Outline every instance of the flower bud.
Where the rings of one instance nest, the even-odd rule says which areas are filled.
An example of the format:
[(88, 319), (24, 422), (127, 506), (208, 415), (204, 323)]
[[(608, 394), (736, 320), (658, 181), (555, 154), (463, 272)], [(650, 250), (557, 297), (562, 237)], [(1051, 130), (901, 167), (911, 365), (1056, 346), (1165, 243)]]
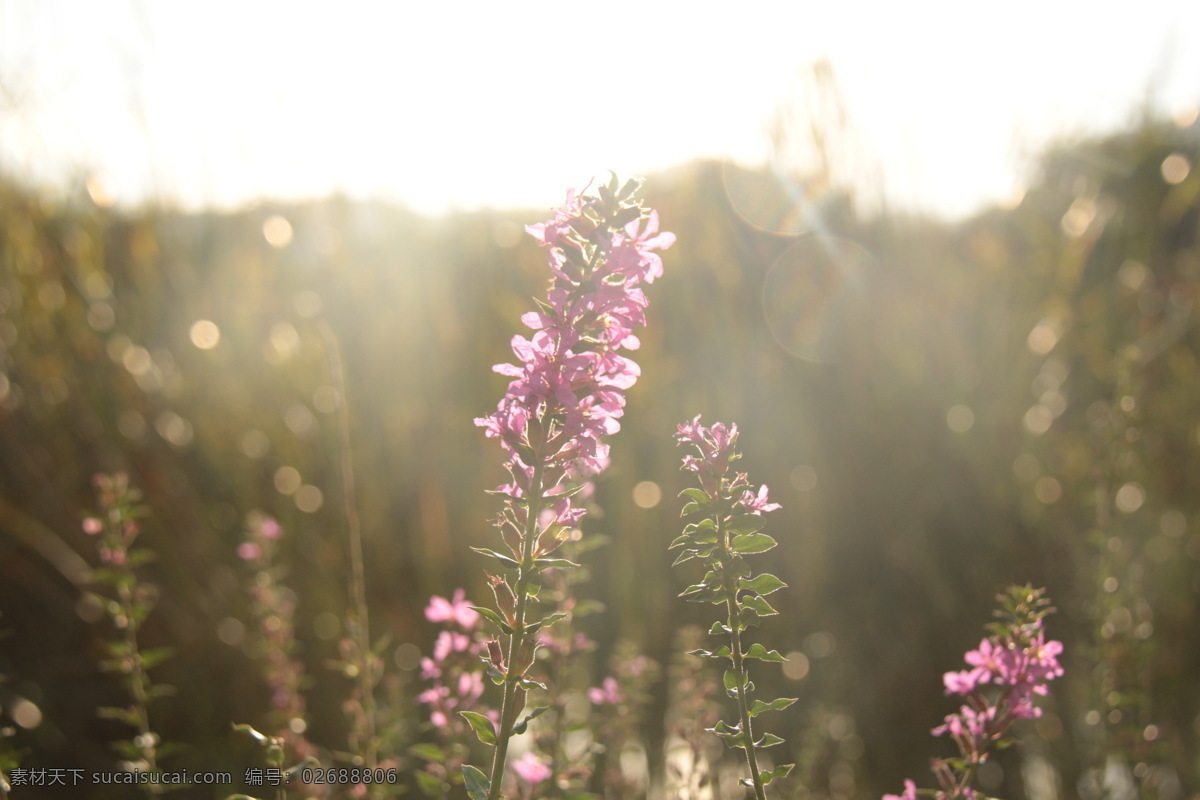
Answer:
[(517, 600), (511, 588), (502, 576), (488, 574), (488, 579), (491, 584), (498, 608), (508, 621), (510, 625), (514, 625), (516, 620), (516, 614)]
[(488, 640), (487, 647), (490, 661), (493, 667), (501, 673), (505, 673), (504, 659), (500, 643), (496, 640)]
[(513, 659), (513, 667), (517, 675), (524, 675), (526, 671), (532, 665), (535, 660), (537, 643), (535, 637), (529, 636), (524, 638), (516, 654)]

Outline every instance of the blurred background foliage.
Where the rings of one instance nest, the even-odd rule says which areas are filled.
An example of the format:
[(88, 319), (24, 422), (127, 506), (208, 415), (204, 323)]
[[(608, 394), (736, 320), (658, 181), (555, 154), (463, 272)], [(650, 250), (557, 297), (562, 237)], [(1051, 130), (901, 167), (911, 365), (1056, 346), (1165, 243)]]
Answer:
[[(927, 734), (952, 709), (939, 680), (978, 641), (997, 592), (1011, 582), (1046, 585), (1059, 610), (1048, 626), (1066, 645), (1066, 673), (1027, 739), (984, 776), (988, 793), (1014, 798), (1096, 797), (1098, 779), (1127, 774), (1144, 797), (1186, 797), (1200, 790), (1200, 341), (1193, 318), (1200, 295), (1200, 127), (1148, 116), (1123, 133), (1067, 143), (1044, 154), (1022, 200), (954, 224), (884, 209), (862, 214), (854, 194), (816, 176), (700, 162), (648, 177), (646, 196), (679, 241), (665, 256), (667, 275), (653, 287), (637, 383), (585, 529), (611, 540), (588, 555), (593, 580), (581, 588), (608, 608), (580, 623), (598, 642), (597, 671), (622, 639), (667, 665), (676, 628), (711, 622), (710, 610), (675, 599), (693, 576), (669, 567), (684, 480), (671, 436), (676, 423), (696, 415), (740, 423), (746, 470), (784, 505), (767, 527), (780, 541), (773, 570), (790, 584), (758, 638), (792, 658), (786, 669), (758, 668), (763, 690), (801, 698), (772, 724), (801, 762), (795, 796), (865, 798), (897, 790), (906, 775), (925, 781), (930, 754), (948, 755)], [(546, 211), (476, 212), (429, 220), (393, 206), (340, 199), (206, 214), (99, 206), (84, 179), (65, 197), (0, 180), (0, 666), (0, 707), (27, 709), (16, 736), (26, 765), (109, 769), (120, 725), (96, 718), (95, 707), (124, 703), (119, 683), (98, 669), (101, 635), (83, 583), (95, 553), (80, 526), (96, 471), (128, 470), (152, 510), (140, 540), (159, 556), (144, 572), (162, 596), (143, 631), (147, 646), (176, 650), (155, 675), (180, 691), (156, 707), (163, 738), (188, 744), (176, 763), (192, 769), (226, 769), (240, 763), (229, 722), (261, 720), (269, 708), (253, 655), (238, 547), (248, 512), (262, 510), (282, 522), (309, 686), (310, 739), (343, 748), (348, 681), (331, 668), (350, 592), (335, 413), (348, 404), (374, 634), (388, 634), (387, 668), (415, 686), (416, 651), (428, 652), (434, 632), (421, 613), (431, 593), (486, 598), (483, 564), (467, 548), (495, 545), (489, 489), (502, 480), (498, 451), (471, 423), (494, 408), (506, 382), (489, 368), (510, 357), (508, 342), (547, 279), (544, 254), (521, 229)], [(346, 364), (345, 397), (331, 373), (322, 324), (334, 330)], [(644, 733), (653, 751), (667, 710), (662, 699)]]

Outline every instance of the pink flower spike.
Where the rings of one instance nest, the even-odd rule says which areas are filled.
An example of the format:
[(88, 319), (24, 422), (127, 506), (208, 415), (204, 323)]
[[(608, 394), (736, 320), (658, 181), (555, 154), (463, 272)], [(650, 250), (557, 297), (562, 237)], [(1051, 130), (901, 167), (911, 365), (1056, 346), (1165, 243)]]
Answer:
[(523, 781), (531, 786), (535, 786), (549, 779), (553, 771), (535, 755), (531, 752), (527, 752), (519, 759), (512, 762), (513, 772)]

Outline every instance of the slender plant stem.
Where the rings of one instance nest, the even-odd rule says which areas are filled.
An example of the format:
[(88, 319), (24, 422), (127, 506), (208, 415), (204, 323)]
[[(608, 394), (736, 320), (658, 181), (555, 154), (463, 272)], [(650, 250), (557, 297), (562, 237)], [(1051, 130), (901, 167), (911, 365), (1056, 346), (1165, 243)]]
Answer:
[(716, 519), (718, 532), (718, 541), (722, 542), (724, 559), (722, 564), (731, 641), (731, 659), (737, 683), (737, 698), (743, 742), (743, 746), (757, 800), (766, 800), (765, 789), (763, 785), (757, 761), (747, 699), (747, 674), (742, 652), (741, 633), (741, 625), (737, 610), (737, 580), (725, 566), (732, 562), (733, 555), (729, 548), (728, 534), (724, 529), (719, 515)]
[[(156, 742), (149, 723), (147, 686), (148, 680), (137, 640), (138, 623), (135, 614), (133, 595), (129, 585), (121, 580), (117, 585), (119, 603), (124, 620), (123, 630), (127, 655), (130, 665), (128, 674), (130, 691), (133, 696), (138, 732), (135, 743), (146, 763), (146, 771), (152, 774), (157, 774), (158, 770), (156, 759)], [(154, 796), (161, 793), (158, 784), (152, 783), (147, 785), (147, 791)]]
[(514, 668), (514, 660), (520, 651), (525, 639), (525, 617), (529, 584), (535, 572), (533, 562), (533, 549), (536, 538), (538, 518), (542, 501), (542, 485), (544, 464), (540, 463), (534, 469), (529, 496), (529, 505), (525, 529), (522, 538), (522, 556), (515, 593), (517, 600), (512, 634), (508, 636), (507, 643), (506, 663), (508, 670), (505, 679), (499, 726), (491, 771), (488, 800), (498, 800), (500, 792), (509, 743), (518, 712), (517, 701), (518, 680), (520, 676)]
[(330, 325), (323, 320), (317, 322), (317, 328), (324, 341), (329, 370), (338, 396), (338, 460), (342, 483), (343, 514), (346, 520), (351, 560), (351, 587), (355, 618), (355, 647), (362, 661), (358, 666), (358, 689), (362, 711), (363, 755), (368, 767), (375, 767), (378, 762), (376, 726), (375, 681), (369, 623), (361, 524), (357, 510), (345, 375), (338, 337)]

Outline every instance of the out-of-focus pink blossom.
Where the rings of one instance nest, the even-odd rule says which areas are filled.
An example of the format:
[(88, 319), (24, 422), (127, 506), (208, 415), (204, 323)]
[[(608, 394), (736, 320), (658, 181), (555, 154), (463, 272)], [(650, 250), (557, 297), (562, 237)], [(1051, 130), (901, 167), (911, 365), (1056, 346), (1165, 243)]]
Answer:
[(622, 694), (616, 679), (610, 676), (605, 678), (600, 687), (593, 687), (588, 689), (588, 696), (591, 702), (596, 705), (618, 705), (622, 699)]
[(531, 752), (526, 752), (522, 757), (513, 761), (511, 765), (513, 772), (523, 781), (531, 786), (535, 786), (549, 779), (553, 773), (549, 766)]
[(425, 616), (431, 622), (437, 623), (451, 621), (455, 623), (465, 630), (472, 630), (479, 619), (479, 613), (471, 608), (471, 604), (465, 598), (465, 591), (459, 587), (454, 593), (452, 601), (439, 596), (432, 596), (428, 605), (425, 610)]

